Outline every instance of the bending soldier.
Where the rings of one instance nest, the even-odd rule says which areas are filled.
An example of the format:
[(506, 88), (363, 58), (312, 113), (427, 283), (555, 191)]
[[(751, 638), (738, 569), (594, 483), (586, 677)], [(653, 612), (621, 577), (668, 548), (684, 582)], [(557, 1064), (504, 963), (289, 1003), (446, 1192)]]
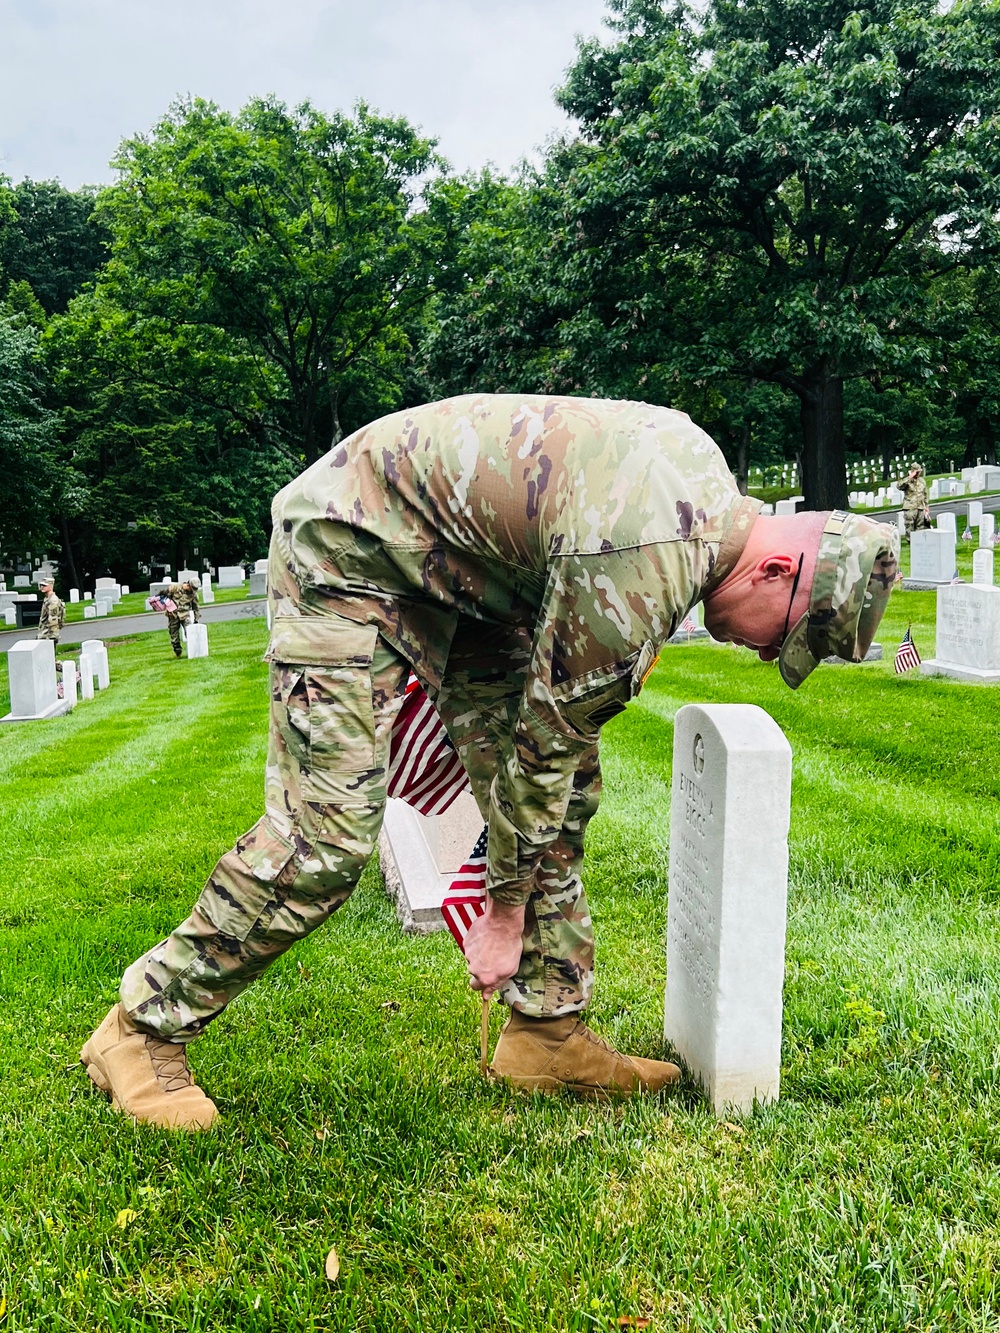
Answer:
[(487, 909), (465, 939), (470, 982), (476, 990), (499, 992), (511, 1011), (494, 1055), (493, 1070), (519, 1087), (593, 1094), (655, 1091), (679, 1077), (673, 1064), (629, 1057), (594, 1035), (581, 1019), (593, 986), (594, 942), (581, 876), (585, 830), (600, 797), (599, 731), (639, 693), (661, 647), (694, 602), (703, 601), (711, 635), (753, 648), (795, 689), (827, 653), (860, 661), (870, 643), (895, 579), (898, 545), (896, 530), (847, 513), (762, 516), (759, 502), (742, 496), (715, 443), (682, 413), (644, 404), (519, 395), (479, 395), (403, 410), (354, 433), (279, 493), (274, 502), (269, 574), (271, 719), (263, 818), (219, 861), (186, 922), (125, 972), (117, 1004), (81, 1051), (91, 1077), (126, 1112), (161, 1125), (192, 1129), (211, 1125), (217, 1109), (190, 1077), (185, 1047), (277, 957), (322, 923), (347, 899), (376, 843), (383, 815), (391, 727), (411, 669), (427, 689), (465, 765), (488, 828)]
[(160, 595), (164, 600), (168, 599), (174, 603), (175, 609), (166, 612), (169, 637), (175, 656), (181, 658), (182, 652), (180, 626), (200, 621), (200, 609), (198, 595), (200, 584), (197, 579), (189, 579), (183, 582), (170, 584)]

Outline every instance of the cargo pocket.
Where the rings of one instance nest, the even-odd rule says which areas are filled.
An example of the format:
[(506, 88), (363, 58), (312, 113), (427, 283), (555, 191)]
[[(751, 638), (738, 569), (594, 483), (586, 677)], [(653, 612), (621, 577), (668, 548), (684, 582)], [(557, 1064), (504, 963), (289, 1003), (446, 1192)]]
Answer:
[(264, 914), (273, 914), (279, 903), (281, 887), (294, 871), (287, 873), (296, 849), (292, 840), (279, 833), (265, 816), (226, 853), (215, 868), (198, 901), (197, 908), (224, 936), (243, 942)]
[(564, 721), (582, 738), (594, 742), (603, 725), (625, 709), (627, 704), (639, 691), (656, 658), (652, 643), (646, 642), (642, 649), (627, 658), (565, 682), (552, 692)]

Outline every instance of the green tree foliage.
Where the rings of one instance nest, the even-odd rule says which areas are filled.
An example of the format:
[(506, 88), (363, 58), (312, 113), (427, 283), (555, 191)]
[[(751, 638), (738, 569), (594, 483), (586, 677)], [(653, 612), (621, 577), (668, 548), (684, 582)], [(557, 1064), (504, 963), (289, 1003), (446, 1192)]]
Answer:
[(803, 432), (803, 473), (807, 504), (822, 508), (845, 501), (843, 389), (845, 378), (890, 373), (910, 382), (935, 375), (934, 290), (941, 277), (994, 251), (1000, 196), (1000, 10), (994, 0), (965, 0), (943, 10), (932, 0), (876, 0), (859, 8), (846, 0), (711, 0), (701, 19), (689, 9), (648, 0), (611, 0), (619, 39), (610, 45), (585, 44), (562, 94), (563, 105), (579, 120), (585, 143), (566, 154), (566, 192), (576, 219), (578, 250), (592, 256), (589, 271), (623, 356), (658, 345), (661, 359), (689, 378), (734, 376), (779, 384), (798, 398)]
[(62, 313), (87, 281), (91, 281), (107, 257), (107, 235), (94, 216), (94, 191), (89, 189), (70, 192), (54, 181), (38, 182), (23, 180), (10, 192), (7, 216), (0, 213), (0, 266), (3, 270), (5, 284), (28, 284), (47, 315)]
[(255, 99), (235, 116), (199, 100), (176, 105), (151, 133), (125, 142), (115, 163), (122, 178), (99, 198), (98, 213), (113, 237), (111, 261), (101, 280), (102, 296), (170, 339), (181, 336), (193, 354), (240, 362), (264, 413), (267, 436), (296, 460), (312, 461), (345, 431), (397, 405), (408, 346), (407, 327), (430, 293), (435, 267), (426, 214), (414, 211), (416, 180), (434, 164), (431, 142), (420, 138), (403, 120), (383, 118), (359, 105), (354, 117), (323, 115), (307, 104), (290, 113), (282, 102)]
[(44, 378), (38, 331), (21, 316), (8, 314), (0, 306), (0, 474), (3, 478), (3, 501), (0, 505), (0, 557), (7, 557), (27, 547), (46, 541), (52, 535), (48, 517), (51, 496), (52, 450), (57, 419), (43, 404)]

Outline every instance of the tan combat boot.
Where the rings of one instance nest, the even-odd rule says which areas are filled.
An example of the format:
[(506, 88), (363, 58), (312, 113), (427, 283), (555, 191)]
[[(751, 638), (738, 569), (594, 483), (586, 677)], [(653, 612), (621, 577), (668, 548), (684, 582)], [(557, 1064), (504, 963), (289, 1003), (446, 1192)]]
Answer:
[(210, 1128), (219, 1115), (216, 1106), (195, 1084), (188, 1068), (185, 1045), (140, 1032), (119, 1004), (112, 1008), (100, 1026), (81, 1049), (81, 1059), (91, 1080), (110, 1097), (113, 1109), (163, 1128), (193, 1131)]
[(512, 1009), (497, 1045), (492, 1066), (492, 1074), (522, 1088), (543, 1091), (568, 1090), (585, 1097), (601, 1099), (611, 1096), (655, 1092), (678, 1081), (681, 1072), (675, 1064), (626, 1056), (588, 1029), (575, 1013), (556, 1018), (529, 1018)]

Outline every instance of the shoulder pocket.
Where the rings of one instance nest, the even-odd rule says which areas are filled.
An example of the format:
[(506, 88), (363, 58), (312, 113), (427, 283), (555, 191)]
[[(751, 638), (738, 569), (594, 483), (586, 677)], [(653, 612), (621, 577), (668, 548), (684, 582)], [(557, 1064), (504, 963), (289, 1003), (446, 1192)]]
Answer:
[(656, 654), (651, 642), (647, 641), (640, 650), (626, 658), (565, 682), (553, 690), (553, 695), (562, 716), (571, 727), (583, 737), (595, 737), (601, 727), (622, 711), (630, 700), (637, 695), (656, 660)]

